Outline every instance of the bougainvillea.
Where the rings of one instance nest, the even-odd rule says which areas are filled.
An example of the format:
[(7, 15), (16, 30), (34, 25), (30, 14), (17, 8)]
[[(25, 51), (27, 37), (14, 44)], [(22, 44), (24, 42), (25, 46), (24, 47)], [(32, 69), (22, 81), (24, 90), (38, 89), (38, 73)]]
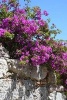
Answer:
[[(54, 36), (55, 37), (58, 32), (59, 34), (59, 31), (53, 23), (50, 29), (48, 21), (43, 20), (41, 16), (43, 15), (47, 16), (49, 15), (47, 11), (45, 9), (42, 13), (40, 7), (35, 7), (31, 8), (27, 6), (27, 7), (21, 9), (18, 5), (17, 1), (15, 0), (8, 0), (8, 3), (7, 0), (2, 0), (2, 3), (0, 5), (0, 38), (0, 42), (6, 47), (9, 52), (11, 58), (20, 59), (20, 62), (23, 64), (28, 64), (28, 63), (34, 66), (35, 68), (37, 65), (41, 65), (43, 64), (47, 67), (49, 67), (56, 71), (60, 73), (60, 75), (67, 75), (67, 48), (66, 44), (62, 41), (57, 41), (51, 36)], [(65, 77), (64, 81), (66, 85), (67, 83), (67, 79)]]

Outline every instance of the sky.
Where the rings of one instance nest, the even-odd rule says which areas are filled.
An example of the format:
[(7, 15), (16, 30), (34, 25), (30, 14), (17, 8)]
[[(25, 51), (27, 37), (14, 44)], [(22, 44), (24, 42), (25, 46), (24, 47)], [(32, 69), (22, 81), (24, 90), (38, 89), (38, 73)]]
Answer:
[[(60, 35), (59, 33), (56, 37), (56, 39), (67, 40), (67, 0), (31, 0), (31, 1), (29, 5), (31, 7), (35, 6), (39, 6), (43, 12), (45, 9), (49, 14), (50, 15), (46, 18), (50, 18), (51, 19), (51, 23), (54, 23), (58, 29), (60, 29), (62, 31)], [(19, 0), (20, 5), (23, 7), (24, 3), (24, 0)], [(45, 17), (43, 16), (44, 21), (45, 19)]]

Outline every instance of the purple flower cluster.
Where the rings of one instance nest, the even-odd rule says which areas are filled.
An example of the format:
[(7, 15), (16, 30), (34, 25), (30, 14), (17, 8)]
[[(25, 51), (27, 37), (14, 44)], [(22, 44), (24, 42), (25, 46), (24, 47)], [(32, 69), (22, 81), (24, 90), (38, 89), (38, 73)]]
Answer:
[[(29, 34), (35, 34), (38, 29), (39, 26), (37, 24), (34, 20), (28, 20), (23, 16), (19, 16), (15, 15), (11, 18), (9, 18), (3, 19), (1, 27), (6, 28), (4, 29), (10, 30), (11, 34), (12, 33), (18, 32), (18, 34), (22, 33)], [(44, 23), (43, 21), (41, 25), (44, 25)]]
[(32, 63), (34, 66), (44, 64), (42, 63), (47, 63), (50, 57), (50, 55), (52, 52), (52, 50), (50, 46), (41, 45), (37, 44), (39, 45), (36, 44), (36, 46), (31, 48), (31, 49), (33, 56), (31, 58)]
[(4, 36), (4, 35), (6, 31), (5, 29), (0, 28), (0, 37)]
[(38, 25), (43, 26), (45, 26), (46, 21), (42, 20), (39, 20), (38, 23)]
[(43, 13), (46, 17), (47, 16), (49, 15), (47, 11), (45, 9)]
[[(67, 59), (64, 60), (63, 55), (62, 57), (59, 55), (60, 56), (56, 55), (51, 55), (55, 57), (53, 58), (52, 56), (52, 61), (50, 62), (53, 69), (60, 73), (61, 74), (67, 73)], [(65, 55), (66, 57), (67, 55), (67, 54)]]
[(35, 19), (40, 20), (41, 20), (41, 16), (43, 15), (48, 16), (49, 15), (47, 11), (45, 9), (42, 14), (41, 12), (41, 9), (40, 8), (36, 6), (37, 7), (33, 7), (35, 8), (33, 9), (35, 13)]

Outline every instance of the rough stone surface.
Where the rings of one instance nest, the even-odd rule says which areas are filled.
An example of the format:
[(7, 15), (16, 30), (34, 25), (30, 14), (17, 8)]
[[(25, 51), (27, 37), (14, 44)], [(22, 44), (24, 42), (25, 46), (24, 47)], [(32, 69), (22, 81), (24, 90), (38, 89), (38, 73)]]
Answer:
[(46, 100), (45, 97), (47, 96), (47, 92), (45, 91), (46, 89), (46, 87), (35, 87), (34, 89), (34, 86), (31, 82), (30, 80), (23, 80), (24, 85), (22, 85), (22, 83), (15, 81), (17, 80), (5, 79), (1, 79), (0, 82), (0, 100)]
[(0, 61), (0, 77), (3, 77), (4, 74), (5, 76), (8, 70), (8, 66), (6, 60), (1, 58)]
[(6, 59), (10, 57), (9, 54), (9, 52), (3, 47), (1, 43), (0, 44), (0, 58), (5, 58), (3, 59), (7, 58)]
[(49, 100), (66, 100), (66, 96), (64, 94), (64, 87), (61, 85), (56, 87), (52, 86), (50, 88), (50, 92), (49, 97), (48, 95)]

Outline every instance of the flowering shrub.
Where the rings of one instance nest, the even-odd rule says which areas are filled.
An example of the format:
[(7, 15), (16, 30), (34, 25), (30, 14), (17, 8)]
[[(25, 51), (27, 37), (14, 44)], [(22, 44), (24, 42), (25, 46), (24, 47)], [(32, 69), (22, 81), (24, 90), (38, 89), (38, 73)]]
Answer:
[[(16, 0), (8, 0), (8, 3), (6, 0), (2, 0), (2, 3), (0, 5), (0, 38), (0, 42), (2, 42), (2, 43), (9, 52), (11, 58), (20, 59), (20, 62), (23, 64), (29, 64), (34, 66), (35, 68), (37, 65), (41, 65), (43, 64), (47, 67), (51, 68), (57, 72), (59, 72), (61, 76), (62, 75), (67, 75), (67, 48), (66, 43), (65, 43), (62, 41), (57, 41), (51, 36), (54, 36), (55, 37), (58, 32), (59, 34), (59, 31), (53, 23), (50, 29), (49, 26), (48, 21), (44, 21), (41, 16), (42, 15), (48, 16), (49, 15), (47, 11), (45, 11), (42, 13), (41, 14), (41, 9), (38, 7), (33, 7), (32, 9), (28, 7), (26, 7), (22, 9), (20, 9)], [(64, 79), (65, 84), (67, 84), (67, 78)]]

